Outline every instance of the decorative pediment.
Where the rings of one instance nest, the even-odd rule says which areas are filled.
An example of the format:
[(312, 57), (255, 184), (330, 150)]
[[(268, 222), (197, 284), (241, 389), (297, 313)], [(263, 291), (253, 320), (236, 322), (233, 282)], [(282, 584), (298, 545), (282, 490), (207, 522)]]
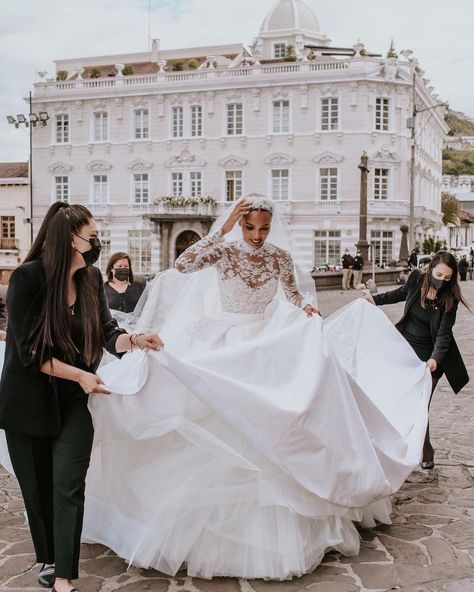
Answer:
[(223, 167), (228, 167), (243, 166), (247, 164), (248, 160), (238, 156), (234, 155), (230, 155), (226, 157), (225, 157), (218, 161), (218, 164)]
[(268, 157), (265, 161), (266, 164), (271, 165), (289, 165), (294, 162), (294, 158), (287, 154), (283, 153), (274, 153)]
[(95, 160), (86, 165), (87, 170), (92, 173), (93, 172), (105, 172), (109, 171), (112, 167), (112, 165), (102, 160)]
[(51, 174), (58, 175), (67, 175), (71, 172), (73, 168), (71, 165), (61, 162), (57, 161), (49, 166), (48, 170)]
[(344, 157), (330, 151), (325, 151), (313, 157), (313, 162), (319, 165), (336, 165), (340, 163), (344, 160)]
[(144, 108), (148, 107), (148, 101), (146, 97), (141, 96), (137, 96), (137, 97), (132, 98), (132, 103), (135, 108)]
[(207, 164), (202, 159), (190, 153), (189, 150), (186, 149), (181, 152), (181, 154), (170, 159), (166, 163), (166, 168), (189, 167), (203, 167)]
[(146, 170), (150, 170), (153, 166), (153, 163), (142, 159), (136, 159), (133, 161), (128, 165), (128, 169), (133, 172), (138, 172)]
[(391, 151), (389, 145), (384, 145), (368, 157), (370, 162), (374, 162), (382, 164), (396, 164), (396, 165), (400, 164), (400, 159), (396, 153)]
[(106, 110), (107, 106), (107, 102), (105, 99), (101, 98), (102, 99), (96, 99), (93, 103), (93, 109), (96, 111), (102, 111)]

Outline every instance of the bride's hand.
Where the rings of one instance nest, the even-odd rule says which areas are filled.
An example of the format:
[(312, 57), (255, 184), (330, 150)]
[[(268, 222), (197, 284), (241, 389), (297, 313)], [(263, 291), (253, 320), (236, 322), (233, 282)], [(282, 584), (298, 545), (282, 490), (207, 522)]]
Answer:
[(223, 225), (221, 229), (221, 233), (222, 235), (226, 234), (232, 230), (234, 226), (239, 220), (243, 216), (249, 213), (250, 202), (246, 201), (241, 201), (236, 204), (232, 210), (226, 221)]
[(321, 316), (322, 316), (320, 310), (317, 308), (309, 304), (307, 304), (303, 309), (303, 310), (307, 315), (308, 317), (312, 317), (314, 313), (315, 314)]
[(109, 395), (111, 392), (102, 387), (104, 383), (100, 377), (90, 372), (85, 371), (81, 371), (78, 380), (78, 382), (85, 394), (100, 394)]

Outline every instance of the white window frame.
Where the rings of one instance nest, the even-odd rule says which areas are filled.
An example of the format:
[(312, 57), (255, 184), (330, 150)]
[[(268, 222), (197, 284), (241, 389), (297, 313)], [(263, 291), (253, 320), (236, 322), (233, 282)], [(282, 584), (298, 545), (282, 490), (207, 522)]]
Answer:
[[(376, 229), (370, 231), (370, 240), (372, 247), (371, 257), (377, 262), (377, 254), (379, 254), (379, 264), (383, 262), (387, 264), (390, 260), (394, 258), (394, 232), (391, 230), (382, 230)], [(391, 243), (391, 257), (386, 259), (382, 259), (383, 249), (383, 243)], [(393, 236), (389, 237), (384, 237), (382, 233), (389, 233)], [(373, 237), (374, 233), (379, 234), (380, 236)], [(375, 243), (378, 244), (374, 250)]]
[(111, 230), (98, 230), (98, 238), (100, 239), (102, 247), (99, 258), (96, 265), (104, 274), (111, 255)]
[(174, 139), (180, 139), (185, 137), (185, 118), (184, 107), (180, 105), (172, 105), (171, 108), (171, 137)]
[[(91, 139), (93, 143), (101, 143), (109, 141), (109, 115), (107, 111), (94, 111), (92, 115), (92, 120)], [(99, 128), (97, 128), (97, 116), (100, 116), (101, 122), (99, 125)], [(96, 133), (98, 129), (102, 132), (98, 135), (101, 137), (97, 137)], [(104, 127), (103, 119), (105, 119), (105, 125)], [(105, 127), (105, 133), (103, 132)]]
[[(245, 114), (244, 103), (241, 101), (236, 101), (234, 102), (226, 103), (225, 114), (225, 135), (231, 137), (239, 137), (244, 135), (244, 131), (245, 127), (244, 122)], [(239, 105), (241, 109), (241, 129), (240, 133), (237, 133), (238, 114), (237, 109)], [(229, 126), (230, 122), (232, 125), (233, 132), (229, 134)], [(234, 111), (231, 118), (230, 108), (233, 107)]]
[[(147, 172), (139, 172), (133, 172), (131, 178), (132, 189), (131, 192), (131, 203), (135, 205), (142, 204), (150, 204), (150, 174)], [(141, 188), (137, 183), (142, 183)], [(140, 179), (136, 178), (139, 176), (143, 177)], [(137, 192), (139, 189), (140, 195)], [(143, 195), (146, 191), (146, 196)], [(138, 195), (139, 199), (136, 199)]]
[[(290, 134), (292, 129), (292, 117), (291, 100), (288, 98), (278, 98), (273, 100), (272, 99), (271, 110), (271, 121), (270, 126), (271, 134), (276, 135), (283, 135)], [(280, 107), (280, 111), (278, 121), (276, 121), (276, 113), (277, 103), (282, 105), (287, 102), (288, 114), (288, 128), (286, 131), (283, 127), (284, 120), (283, 113), (283, 108), (285, 107)], [(276, 126), (275, 124), (279, 124)]]
[[(326, 97), (321, 97), (320, 102), (320, 107), (319, 128), (321, 132), (331, 132), (340, 131), (341, 127), (340, 114), (341, 114), (340, 103), (340, 98), (337, 96), (330, 96)], [(326, 101), (328, 105), (327, 116), (327, 128), (324, 127), (323, 119), (325, 111), (324, 105)], [(333, 127), (333, 107), (334, 103), (336, 105), (337, 123), (335, 127)]]
[[(180, 196), (185, 195), (185, 180), (184, 171), (171, 171), (170, 176), (170, 194), (174, 196)], [(179, 189), (179, 183), (181, 186), (181, 192), (180, 192), (174, 188)]]
[[(326, 229), (318, 229), (314, 231), (313, 238), (313, 265), (336, 264), (340, 264), (342, 251), (342, 234), (340, 230)], [(325, 241), (326, 261), (316, 262), (316, 241), (322, 242)], [(338, 254), (336, 254), (334, 261), (329, 260), (328, 253), (329, 255), (329, 245), (331, 241), (334, 245), (338, 241)], [(330, 233), (338, 234), (335, 236), (330, 236)]]
[[(391, 129), (392, 116), (391, 111), (391, 106), (392, 102), (389, 97), (379, 96), (375, 98), (374, 117), (374, 127), (375, 131), (385, 132), (389, 132)], [(387, 124), (384, 123), (384, 112), (385, 100), (386, 102)], [(378, 112), (377, 105), (379, 101), (381, 106), (380, 111), (381, 114), (379, 118)], [(379, 125), (381, 127), (376, 127)], [(386, 128), (384, 127), (386, 124)]]
[[(224, 197), (223, 201), (226, 203), (232, 203), (244, 195), (244, 175), (242, 169), (228, 169), (224, 171), (224, 191), (223, 193)], [(228, 199), (227, 185), (229, 180), (227, 175), (231, 173), (235, 176), (231, 179), (234, 183), (234, 196), (232, 200)], [(236, 173), (240, 174), (240, 195), (236, 195), (235, 189), (236, 181), (239, 182), (235, 178)]]
[[(318, 185), (318, 189), (317, 193), (319, 196), (319, 200), (325, 202), (334, 202), (339, 200), (340, 196), (340, 171), (339, 167), (332, 165), (326, 166), (320, 166), (318, 170), (317, 181)], [(336, 180), (336, 197), (334, 198), (331, 197), (331, 183), (328, 184), (328, 189), (327, 198), (323, 198), (323, 177), (322, 170), (335, 170), (336, 172), (335, 176)]]
[[(270, 169), (269, 188), (269, 194), (274, 201), (284, 202), (285, 201), (290, 201), (292, 196), (291, 187), (291, 181), (292, 177), (291, 170), (288, 166), (282, 166), (280, 167), (273, 167)], [(276, 198), (273, 190), (274, 186), (273, 182), (274, 176), (273, 178), (273, 173), (278, 171), (287, 171), (288, 173), (287, 177), (288, 181), (288, 194), (286, 199)], [(280, 175), (280, 180), (283, 177)], [(281, 188), (281, 181), (280, 186)]]
[[(132, 259), (134, 264), (134, 272), (140, 274), (147, 274), (152, 272), (153, 266), (153, 249), (152, 234), (151, 230), (145, 229), (135, 229), (133, 230), (129, 230), (127, 234), (127, 251)], [(146, 268), (144, 265), (143, 253), (144, 251), (144, 243), (149, 255), (146, 259)], [(131, 239), (138, 241), (138, 249), (136, 245), (132, 248)]]
[[(385, 166), (379, 166), (375, 164), (373, 167), (373, 169), (372, 200), (379, 202), (385, 202), (390, 200), (391, 196), (391, 169)], [(381, 183), (379, 189), (380, 193), (378, 197), (376, 188), (378, 179), (382, 179), (386, 178), (386, 197), (381, 197), (384, 189)], [(385, 175), (378, 175), (376, 171), (387, 171), (386, 177)]]
[[(141, 141), (150, 139), (150, 110), (147, 108), (137, 108), (132, 110), (132, 137), (133, 141)], [(139, 113), (141, 113), (140, 121), (137, 118)], [(140, 127), (136, 124), (140, 122)], [(146, 122), (146, 125), (143, 124)], [(139, 134), (137, 135), (138, 130)]]
[[(52, 130), (53, 136), (53, 144), (71, 144), (71, 127), (70, 125), (71, 121), (70, 117), (68, 113), (59, 113), (54, 116), (54, 125)], [(58, 140), (59, 135), (58, 123), (61, 118), (63, 120), (63, 124), (61, 136), (62, 139)], [(67, 123), (67, 139), (64, 139), (65, 133), (64, 121), (68, 122)]]
[[(89, 204), (99, 205), (103, 205), (109, 203), (109, 179), (107, 174), (101, 173), (95, 173), (91, 175), (91, 188), (89, 200)], [(96, 178), (100, 177), (105, 178), (105, 184), (103, 180), (100, 184), (105, 185), (105, 193), (102, 185), (101, 192), (101, 200), (99, 201), (96, 200), (96, 193), (97, 183)]]
[(201, 197), (203, 194), (203, 178), (202, 171), (199, 170), (189, 171), (189, 195), (192, 197)]
[[(203, 109), (201, 104), (192, 104), (189, 109), (190, 125), (190, 136), (194, 138), (203, 136)], [(197, 126), (195, 126), (196, 120), (195, 122), (194, 112), (196, 109), (198, 113), (197, 122)], [(200, 132), (195, 134), (195, 131)], [(197, 127), (197, 130), (194, 128)]]
[[(287, 50), (287, 46), (288, 48), (286, 41), (274, 41), (272, 44), (272, 59), (284, 59), (286, 56)], [(283, 55), (276, 56), (276, 47), (279, 46), (284, 46)]]
[[(69, 175), (60, 174), (58, 175), (53, 175), (52, 180), (52, 197), (51, 202), (59, 201), (66, 203), (70, 203), (70, 197), (71, 193), (70, 188), (70, 179)], [(58, 194), (57, 190), (58, 184), (57, 179), (61, 179), (67, 179), (65, 184), (63, 180), (61, 183), (62, 187), (62, 193), (64, 193), (64, 185), (66, 186), (67, 192), (66, 199), (63, 199), (64, 195), (61, 199), (58, 199)]]

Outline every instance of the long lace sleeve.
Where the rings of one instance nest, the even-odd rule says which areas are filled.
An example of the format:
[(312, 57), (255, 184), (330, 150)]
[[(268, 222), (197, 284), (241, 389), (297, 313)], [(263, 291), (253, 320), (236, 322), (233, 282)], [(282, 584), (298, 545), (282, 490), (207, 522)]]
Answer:
[(288, 300), (296, 306), (302, 308), (310, 303), (305, 298), (298, 288), (296, 280), (294, 264), (291, 256), (287, 251), (279, 250), (280, 281), (286, 296)]
[(175, 268), (182, 273), (192, 273), (210, 266), (215, 265), (222, 255), (222, 246), (223, 238), (221, 232), (219, 231), (205, 237), (191, 246), (183, 253), (179, 256), (175, 263)]

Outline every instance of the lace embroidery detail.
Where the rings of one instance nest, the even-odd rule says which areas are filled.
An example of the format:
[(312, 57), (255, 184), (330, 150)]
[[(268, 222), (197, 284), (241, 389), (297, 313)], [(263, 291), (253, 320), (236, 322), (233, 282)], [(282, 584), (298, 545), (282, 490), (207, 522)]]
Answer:
[(262, 313), (276, 295), (280, 281), (288, 301), (299, 307), (303, 307), (306, 303), (296, 284), (293, 260), (288, 252), (269, 243), (265, 243), (256, 250), (244, 241), (225, 242), (219, 231), (200, 240), (185, 251), (177, 260), (175, 264), (177, 270), (183, 273), (192, 273), (213, 265), (217, 268), (222, 308), (224, 312), (251, 314)]

